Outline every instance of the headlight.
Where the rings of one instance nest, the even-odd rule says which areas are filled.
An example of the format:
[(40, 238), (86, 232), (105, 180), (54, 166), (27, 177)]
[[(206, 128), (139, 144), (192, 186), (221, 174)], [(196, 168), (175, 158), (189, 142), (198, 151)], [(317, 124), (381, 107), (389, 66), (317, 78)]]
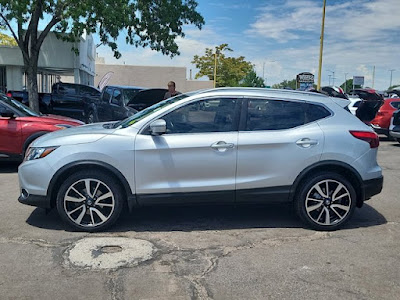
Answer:
[(46, 157), (48, 155), (56, 149), (59, 147), (31, 147), (33, 148), (28, 148), (24, 160), (25, 161), (33, 160)]
[(73, 127), (72, 125), (64, 124), (56, 124), (58, 125), (53, 125), (56, 127), (60, 129), (65, 129)]

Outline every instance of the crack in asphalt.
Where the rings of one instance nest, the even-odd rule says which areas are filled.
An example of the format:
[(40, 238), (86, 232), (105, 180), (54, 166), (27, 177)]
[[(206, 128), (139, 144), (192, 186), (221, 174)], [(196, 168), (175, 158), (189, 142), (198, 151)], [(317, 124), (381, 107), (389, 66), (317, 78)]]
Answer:
[(116, 272), (118, 271), (111, 271), (113, 272), (109, 272), (108, 277), (106, 284), (110, 292), (110, 299), (113, 300), (122, 300), (125, 298), (124, 295), (124, 285), (120, 278), (118, 273)]

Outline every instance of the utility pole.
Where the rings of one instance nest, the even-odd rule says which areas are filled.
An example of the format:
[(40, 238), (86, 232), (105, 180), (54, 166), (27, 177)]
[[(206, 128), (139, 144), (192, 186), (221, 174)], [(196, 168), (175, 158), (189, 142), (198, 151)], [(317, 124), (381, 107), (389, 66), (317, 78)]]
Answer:
[(373, 70), (372, 81), (372, 88), (374, 88), (375, 76), (375, 66), (373, 66)]
[(396, 69), (392, 69), (390, 70), (389, 70), (391, 74), (390, 77), (390, 86), (389, 87), (393, 86), (392, 85), (392, 75), (395, 70)]
[[(335, 74), (335, 72), (330, 70), (327, 70), (327, 71), (332, 73), (332, 86), (334, 86)], [(329, 84), (330, 86), (330, 83)]]
[(331, 86), (331, 76), (333, 75), (328, 75), (329, 81), (329, 86)]
[(320, 91), (321, 87), (321, 80), (322, 62), (323, 48), (324, 32), (325, 16), (326, 4), (326, 0), (324, 0), (323, 3), (323, 7), (322, 22), (321, 29), (320, 44), (319, 63), (318, 75), (317, 90)]
[(347, 74), (349, 73), (345, 73), (345, 81), (344, 88), (344, 92), (347, 93)]
[(216, 46), (214, 57), (215, 55), (214, 70), (214, 88), (216, 88), (216, 84), (217, 68), (217, 48)]
[(265, 67), (265, 62), (263, 62), (263, 74), (262, 78), (264, 79), (265, 75), (265, 71), (264, 73)]

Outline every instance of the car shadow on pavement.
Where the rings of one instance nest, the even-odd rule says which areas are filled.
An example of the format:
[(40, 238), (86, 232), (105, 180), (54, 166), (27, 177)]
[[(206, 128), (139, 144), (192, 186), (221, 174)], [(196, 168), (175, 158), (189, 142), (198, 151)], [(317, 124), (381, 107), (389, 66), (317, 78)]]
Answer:
[(20, 163), (18, 162), (0, 162), (0, 174), (3, 173), (17, 173), (18, 171), (18, 167)]
[[(271, 205), (212, 206), (198, 206), (176, 207), (172, 206), (158, 207), (150, 207), (136, 208), (133, 213), (124, 212), (121, 217), (113, 227), (106, 232), (124, 232), (128, 231), (139, 232), (193, 231), (224, 230), (239, 229), (262, 228), (306, 228), (303, 224), (296, 216), (290, 205)], [(366, 203), (362, 209), (357, 209), (345, 229), (377, 226), (387, 222), (384, 216)], [(33, 226), (53, 230), (61, 230), (74, 231), (62, 222), (55, 209), (46, 215), (44, 210), (36, 208), (29, 217), (26, 222)]]

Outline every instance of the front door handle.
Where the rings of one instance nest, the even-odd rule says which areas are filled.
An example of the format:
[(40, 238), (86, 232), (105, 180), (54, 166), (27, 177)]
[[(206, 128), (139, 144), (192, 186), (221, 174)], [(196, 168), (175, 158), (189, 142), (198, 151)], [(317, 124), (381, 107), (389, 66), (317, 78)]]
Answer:
[(234, 148), (234, 144), (232, 143), (227, 143), (223, 141), (218, 141), (220, 142), (217, 142), (211, 145), (211, 148), (219, 150), (224, 150), (225, 148), (225, 150), (229, 148)]
[(307, 138), (303, 138), (299, 140), (295, 143), (299, 146), (304, 148), (308, 148), (314, 145), (317, 145), (319, 141)]

